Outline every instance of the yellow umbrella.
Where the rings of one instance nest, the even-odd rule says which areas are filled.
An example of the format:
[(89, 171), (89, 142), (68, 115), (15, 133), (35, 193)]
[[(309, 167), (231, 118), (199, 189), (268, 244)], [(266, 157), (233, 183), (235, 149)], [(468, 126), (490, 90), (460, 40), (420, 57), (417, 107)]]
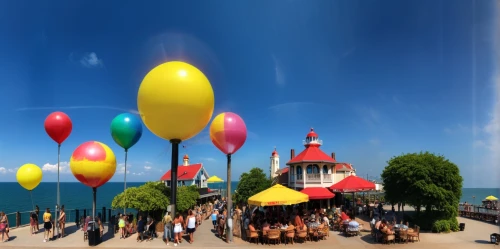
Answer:
[(220, 183), (225, 181), (220, 178), (214, 175), (215, 176), (210, 177), (207, 181), (207, 183)]
[(491, 201), (495, 201), (499, 199), (495, 197), (490, 195), (491, 196), (489, 196), (484, 199)]
[(260, 206), (267, 206), (288, 205), (292, 205), (309, 201), (309, 195), (294, 190), (283, 186), (279, 184), (277, 184), (253, 196), (248, 199), (248, 203), (251, 205)]

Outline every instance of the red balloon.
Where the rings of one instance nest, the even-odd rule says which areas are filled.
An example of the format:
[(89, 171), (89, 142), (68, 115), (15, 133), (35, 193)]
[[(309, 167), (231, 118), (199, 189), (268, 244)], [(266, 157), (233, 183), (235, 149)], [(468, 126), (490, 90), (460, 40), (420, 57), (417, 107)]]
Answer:
[(72, 130), (72, 122), (70, 118), (65, 113), (61, 112), (53, 112), (45, 119), (44, 125), (46, 132), (53, 140), (59, 144), (62, 144), (67, 138), (70, 134)]

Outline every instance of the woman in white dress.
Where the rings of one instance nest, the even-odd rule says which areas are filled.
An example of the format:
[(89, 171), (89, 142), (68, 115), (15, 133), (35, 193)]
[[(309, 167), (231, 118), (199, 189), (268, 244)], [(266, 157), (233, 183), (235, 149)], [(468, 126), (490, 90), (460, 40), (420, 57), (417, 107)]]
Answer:
[(176, 214), (175, 218), (173, 224), (174, 222), (174, 230), (173, 228), (174, 234), (174, 246), (178, 246), (177, 245), (181, 239), (182, 239), (180, 233), (181, 235), (182, 229), (182, 225), (180, 217), (180, 214)]

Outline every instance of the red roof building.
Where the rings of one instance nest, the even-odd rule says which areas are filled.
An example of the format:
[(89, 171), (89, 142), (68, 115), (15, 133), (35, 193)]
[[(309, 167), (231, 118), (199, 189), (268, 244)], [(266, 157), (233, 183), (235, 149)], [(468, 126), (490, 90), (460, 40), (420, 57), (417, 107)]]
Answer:
[[(279, 182), (291, 188), (302, 190), (308, 188), (312, 188), (305, 191), (312, 195), (316, 193), (319, 196), (324, 196), (325, 192), (319, 192), (317, 188), (328, 188), (333, 184), (340, 181), (355, 172), (355, 170), (352, 165), (348, 163), (338, 162), (335, 157), (335, 153), (331, 153), (330, 156), (321, 150), (322, 140), (320, 140), (318, 134), (311, 128), (310, 132), (307, 134), (304, 143), (305, 149), (297, 155), (295, 155), (295, 149), (291, 149), (290, 160), (286, 163), (287, 167), (276, 172), (279, 176)], [(282, 182), (282, 179), (287, 179), (287, 182)], [(287, 174), (287, 177), (282, 177)]]
[[(189, 158), (187, 154), (183, 158), (183, 164), (178, 166), (177, 177), (177, 182), (178, 186), (185, 186), (196, 185), (200, 188), (207, 188), (207, 180), (209, 176), (201, 163), (193, 164), (189, 164)], [(165, 183), (167, 187), (171, 187), (171, 170), (168, 170), (161, 178), (160, 180)]]

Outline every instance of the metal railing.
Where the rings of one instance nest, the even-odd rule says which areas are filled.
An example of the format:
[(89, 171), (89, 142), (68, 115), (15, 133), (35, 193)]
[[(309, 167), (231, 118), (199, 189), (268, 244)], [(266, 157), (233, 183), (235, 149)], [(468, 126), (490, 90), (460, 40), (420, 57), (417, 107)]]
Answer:
[(315, 173), (311, 174), (306, 174), (307, 180), (307, 181), (316, 182), (321, 182), (321, 174), (319, 173)]
[[(9, 227), (12, 228), (27, 226), (30, 224), (30, 215), (32, 211), (25, 211), (21, 212), (15, 212), (6, 214), (8, 219)], [(92, 215), (92, 208), (86, 208), (84, 209), (65, 209), (66, 217), (66, 222), (71, 222), (80, 223), (80, 219), (83, 217), (90, 216)], [(123, 211), (123, 209), (109, 209), (104, 207), (96, 209), (96, 216), (100, 218), (102, 222), (107, 222), (113, 214)], [(43, 214), (46, 211), (40, 210), (38, 219), (38, 223), (41, 224), (43, 223)], [(55, 211), (51, 211), (52, 217), (55, 217)]]

